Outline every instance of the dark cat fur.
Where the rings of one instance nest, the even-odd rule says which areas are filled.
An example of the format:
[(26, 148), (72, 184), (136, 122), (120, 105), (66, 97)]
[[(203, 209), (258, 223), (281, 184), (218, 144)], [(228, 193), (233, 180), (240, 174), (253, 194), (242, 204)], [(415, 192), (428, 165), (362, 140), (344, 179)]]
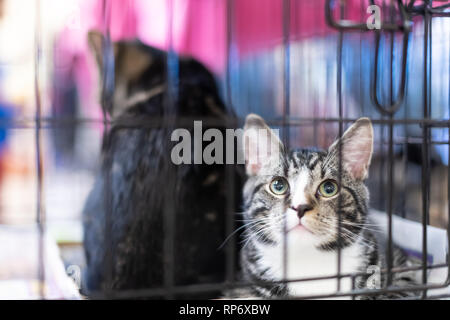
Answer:
[[(113, 101), (113, 110), (109, 110), (115, 123), (105, 137), (102, 153), (102, 169), (89, 196), (84, 209), (84, 240), (87, 263), (87, 275), (85, 279), (85, 292), (93, 294), (111, 290), (149, 289), (163, 285), (165, 267), (164, 262), (164, 226), (165, 203), (171, 203), (175, 212), (174, 269), (174, 285), (182, 285), (220, 282), (224, 280), (225, 268), (225, 250), (217, 250), (226, 238), (225, 222), (228, 197), (225, 183), (226, 165), (174, 165), (170, 160), (171, 147), (176, 143), (170, 141), (171, 129), (145, 127), (145, 120), (153, 122), (159, 119), (163, 122), (165, 111), (167, 53), (136, 42), (120, 42), (114, 44), (115, 60), (115, 83), (116, 91), (126, 92), (126, 98), (162, 86), (163, 90), (131, 106), (124, 107), (124, 99), (115, 95)], [(213, 126), (225, 130), (227, 118), (232, 120), (235, 116), (226, 109), (219, 95), (214, 77), (202, 64), (190, 58), (180, 58), (178, 90), (174, 113), (177, 118), (188, 117), (195, 120), (214, 119), (217, 123)], [(90, 33), (90, 42), (102, 66), (101, 48), (102, 36), (96, 33)], [(110, 212), (105, 211), (105, 178), (109, 163), (111, 167), (109, 184), (110, 190)], [(121, 70), (139, 63), (138, 59), (143, 59), (145, 68), (133, 72), (132, 76), (121, 74)], [(109, 214), (112, 228), (109, 240), (105, 239), (105, 214)], [(240, 195), (240, 179), (236, 174), (235, 199), (238, 204)], [(189, 295), (190, 298), (210, 298), (219, 294), (210, 292), (206, 294)], [(176, 125), (192, 132), (192, 119), (190, 124)], [(142, 127), (135, 128), (128, 126), (134, 123), (144, 123)], [(107, 261), (113, 261), (109, 270)], [(203, 123), (204, 131), (209, 127)]]

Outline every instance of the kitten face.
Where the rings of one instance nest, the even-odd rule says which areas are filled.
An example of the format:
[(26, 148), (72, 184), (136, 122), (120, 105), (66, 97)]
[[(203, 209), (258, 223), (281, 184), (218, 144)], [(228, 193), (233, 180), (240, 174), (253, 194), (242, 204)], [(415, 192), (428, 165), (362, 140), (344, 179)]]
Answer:
[[(260, 165), (247, 166), (248, 180), (244, 188), (245, 210), (245, 218), (248, 223), (247, 236), (266, 244), (282, 244), (285, 234), (288, 243), (310, 244), (322, 250), (333, 250), (339, 247), (343, 248), (355, 242), (366, 218), (368, 198), (368, 192), (362, 181), (366, 177), (372, 151), (372, 128), (369, 119), (360, 119), (346, 132), (341, 140), (342, 156), (342, 174), (339, 178), (339, 143), (335, 143), (326, 151), (304, 149), (288, 152), (276, 138), (261, 118), (250, 114), (245, 130), (247, 132), (253, 128), (266, 129), (272, 141), (277, 141), (280, 149), (278, 157), (259, 152), (255, 161), (255, 152), (246, 149), (246, 159), (248, 163), (260, 161)], [(338, 237), (339, 216), (341, 220), (341, 236)]]

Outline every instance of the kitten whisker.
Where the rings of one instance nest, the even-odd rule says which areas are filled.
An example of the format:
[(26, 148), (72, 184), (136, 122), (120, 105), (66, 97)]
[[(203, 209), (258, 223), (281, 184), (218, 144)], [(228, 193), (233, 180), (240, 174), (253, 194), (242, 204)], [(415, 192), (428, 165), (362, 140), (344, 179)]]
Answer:
[(217, 249), (217, 250), (221, 250), (229, 239), (233, 236), (239, 231), (247, 227), (251, 227), (251, 226), (256, 224), (260, 222), (258, 221), (251, 221), (248, 223), (243, 225), (232, 232)]
[(373, 232), (382, 233), (383, 233), (382, 231), (378, 229), (372, 228), (369, 227), (364, 224), (353, 223), (351, 222), (345, 221), (341, 221), (342, 224), (345, 225), (361, 228), (361, 230), (365, 230)]
[(259, 237), (262, 233), (269, 230), (270, 228), (270, 226), (266, 226), (253, 233), (249, 232), (249, 235), (246, 240), (247, 240), (243, 247), (243, 248), (247, 246), (249, 242), (255, 238)]
[[(371, 241), (361, 236), (361, 234), (356, 234), (353, 232), (345, 228), (341, 228), (341, 231), (340, 236), (345, 239), (355, 242), (360, 241), (360, 243), (371, 248), (376, 244)], [(337, 229), (330, 228), (330, 227), (325, 225), (324, 229), (330, 232), (332, 232)]]

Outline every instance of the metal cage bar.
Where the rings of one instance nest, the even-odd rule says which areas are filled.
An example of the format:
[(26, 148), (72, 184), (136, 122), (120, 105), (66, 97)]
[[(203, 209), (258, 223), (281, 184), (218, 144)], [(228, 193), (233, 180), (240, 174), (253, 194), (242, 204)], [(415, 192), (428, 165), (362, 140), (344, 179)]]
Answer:
[[(233, 106), (231, 78), (231, 58), (234, 52), (233, 35), (234, 10), (235, 6), (234, 0), (226, 0), (226, 6), (227, 40), (226, 80), (226, 102), (227, 108), (233, 110)], [(234, 211), (236, 199), (235, 200), (234, 191), (235, 181), (234, 172), (236, 167), (235, 164), (228, 164), (226, 167), (226, 173), (227, 194), (228, 198), (226, 212), (227, 216), (226, 223), (226, 234), (232, 234), (235, 229), (235, 215)], [(230, 286), (236, 280), (235, 270), (236, 240), (233, 236), (226, 248), (226, 281)], [(227, 120), (227, 127), (234, 125)]]
[[(342, 57), (343, 53), (344, 35), (343, 31), (339, 30), (338, 38), (337, 51), (337, 77), (336, 81), (337, 90), (339, 126), (338, 135), (339, 139), (338, 148), (338, 185), (342, 185), (342, 172), (343, 168), (342, 161), (342, 146), (341, 139), (344, 133), (342, 120), (343, 116), (342, 77), (343, 60)], [(342, 236), (341, 232), (342, 228), (342, 219), (340, 214), (338, 214), (338, 223), (337, 230), (338, 236), (337, 240), (338, 244), (337, 259), (337, 268), (336, 272), (337, 282), (337, 289), (338, 294), (341, 290), (341, 285), (342, 257), (341, 246)], [(339, 12), (341, 20), (344, 17), (345, 13), (344, 3), (340, 1)], [(342, 198), (340, 193), (338, 199), (338, 212), (342, 211)]]
[(46, 299), (45, 290), (45, 278), (46, 280), (44, 259), (45, 253), (45, 211), (43, 195), (43, 171), (42, 148), (42, 128), (41, 118), (42, 114), (41, 99), (41, 93), (40, 74), (42, 49), (41, 45), (42, 41), (41, 34), (41, 20), (40, 13), (41, 5), (40, 0), (37, 0), (36, 4), (35, 29), (35, 43), (34, 66), (35, 72), (34, 83), (35, 105), (35, 137), (36, 159), (37, 185), (36, 221), (38, 229), (38, 264), (39, 294), (42, 299)]
[[(282, 5), (282, 19), (283, 23), (282, 27), (283, 31), (283, 127), (283, 142), (287, 149), (289, 149), (289, 144), (290, 130), (289, 126), (286, 126), (286, 121), (289, 117), (290, 113), (290, 76), (291, 72), (290, 57), (290, 40), (291, 18), (291, 0), (283, 0)], [(288, 248), (286, 232), (287, 228), (287, 219), (283, 216), (283, 228), (284, 232), (283, 241), (283, 279), (287, 279), (287, 271), (288, 261), (287, 252)]]

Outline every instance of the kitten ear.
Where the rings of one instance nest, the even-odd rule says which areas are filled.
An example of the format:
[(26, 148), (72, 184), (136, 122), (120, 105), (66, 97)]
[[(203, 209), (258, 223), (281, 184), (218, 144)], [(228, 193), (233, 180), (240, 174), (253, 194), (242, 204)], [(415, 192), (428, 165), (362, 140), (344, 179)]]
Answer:
[(102, 51), (103, 45), (104, 41), (105, 41), (103, 36), (100, 32), (96, 31), (89, 31), (88, 34), (88, 43), (90, 48), (94, 55), (99, 66), (103, 65), (102, 64), (102, 56), (103, 58)]
[[(91, 50), (94, 55), (100, 72), (104, 71), (103, 70), (104, 50), (105, 45), (106, 47), (106, 39), (103, 34), (97, 31), (93, 30), (88, 32), (88, 43)], [(113, 53), (115, 57), (117, 54), (117, 47), (114, 43), (113, 46)]]
[(339, 157), (339, 142), (342, 142), (342, 162), (343, 168), (349, 172), (355, 180), (363, 180), (367, 178), (368, 174), (368, 169), (371, 160), (373, 149), (373, 130), (371, 122), (369, 118), (360, 118), (350, 127), (346, 130), (341, 139), (339, 139), (332, 144), (329, 149), (329, 154), (337, 158)]
[[(156, 49), (148, 47), (137, 41), (122, 41), (111, 43), (112, 50), (104, 51), (107, 41), (103, 34), (97, 31), (90, 31), (88, 34), (88, 43), (96, 59), (100, 76), (100, 81), (106, 80), (106, 83), (101, 83), (100, 87), (103, 88), (113, 89), (113, 105), (112, 109), (107, 109), (111, 116), (115, 116), (119, 115), (138, 102), (146, 99), (156, 92), (150, 90), (136, 92), (133, 97), (128, 95), (128, 88), (134, 83), (138, 81), (140, 76), (149, 68), (154, 61), (162, 56), (162, 52)], [(114, 73), (105, 75), (105, 72)], [(157, 92), (161, 91), (158, 88)]]
[(264, 120), (259, 116), (255, 114), (249, 114), (246, 118), (244, 129), (243, 141), (244, 148), (246, 171), (249, 176), (260, 174), (262, 167), (267, 164), (276, 165), (275, 161), (280, 161), (280, 155), (283, 150), (283, 146), (278, 137), (278, 134), (268, 127)]
[[(124, 81), (128, 81), (135, 80), (152, 64), (153, 58), (149, 52), (144, 50), (142, 45), (138, 42), (121, 42), (112, 42), (112, 49), (114, 57), (114, 62), (116, 71), (115, 73), (119, 80)], [(104, 65), (103, 60), (104, 54), (103, 49), (106, 44), (106, 38), (99, 31), (90, 31), (88, 34), (88, 42), (90, 47), (94, 54), (101, 72)]]

